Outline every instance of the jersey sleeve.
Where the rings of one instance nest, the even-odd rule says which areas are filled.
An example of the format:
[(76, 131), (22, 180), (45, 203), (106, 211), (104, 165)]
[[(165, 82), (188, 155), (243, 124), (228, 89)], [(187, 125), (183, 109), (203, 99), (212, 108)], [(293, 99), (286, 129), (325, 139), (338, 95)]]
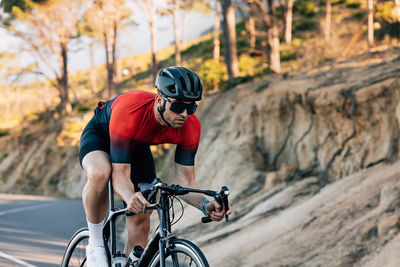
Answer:
[(131, 163), (131, 148), (130, 144), (133, 137), (135, 133), (135, 123), (136, 119), (125, 102), (121, 102), (114, 106), (113, 107), (112, 112), (110, 120), (109, 132), (110, 136), (110, 154), (112, 163)]
[(175, 155), (175, 162), (182, 165), (189, 166), (195, 166), (195, 156), (198, 148), (201, 132), (201, 126), (199, 120), (193, 115), (193, 119), (190, 124), (185, 127), (181, 141), (179, 144), (177, 144)]

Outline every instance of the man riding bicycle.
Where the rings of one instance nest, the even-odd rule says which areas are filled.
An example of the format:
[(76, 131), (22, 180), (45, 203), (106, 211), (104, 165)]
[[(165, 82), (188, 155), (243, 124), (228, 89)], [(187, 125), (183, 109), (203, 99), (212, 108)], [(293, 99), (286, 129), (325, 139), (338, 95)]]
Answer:
[[(88, 178), (82, 194), (83, 202), (89, 230), (89, 244), (87, 248), (87, 266), (107, 267), (107, 260), (103, 243), (102, 230), (108, 206), (107, 184), (111, 174), (114, 190), (127, 203), (127, 207), (138, 215), (126, 217), (126, 222), (128, 233), (128, 239), (124, 249), (126, 255), (137, 245), (145, 247), (148, 238), (150, 222), (150, 213), (142, 214), (143, 206), (149, 206), (148, 202), (138, 190), (137, 183), (144, 182), (151, 183), (156, 176), (154, 162), (149, 145), (167, 143), (176, 144), (175, 159), (175, 183), (185, 187), (198, 188), (195, 178), (194, 158), (198, 147), (200, 136), (200, 122), (194, 114), (197, 107), (195, 102), (202, 99), (202, 85), (198, 75), (188, 69), (181, 67), (169, 67), (162, 70), (157, 77), (155, 85), (158, 90), (158, 94), (142, 91), (134, 91), (120, 95), (109, 101), (100, 103), (94, 112), (94, 116), (85, 128), (81, 136), (79, 156), (81, 164)], [(195, 194), (189, 194), (182, 197), (189, 204), (201, 210), (214, 221), (220, 221), (227, 214), (231, 214), (231, 208), (227, 211), (220, 210), (220, 205), (215, 200), (209, 201), (203, 195)]]

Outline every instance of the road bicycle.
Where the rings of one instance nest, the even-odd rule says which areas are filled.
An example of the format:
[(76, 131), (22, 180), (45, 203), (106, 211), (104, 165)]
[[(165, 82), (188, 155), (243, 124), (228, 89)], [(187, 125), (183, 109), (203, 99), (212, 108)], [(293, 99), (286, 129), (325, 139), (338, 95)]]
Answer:
[[(220, 203), (221, 207), (228, 211), (229, 207), (228, 200), (229, 191), (227, 187), (223, 186), (220, 191), (204, 190), (189, 188), (185, 188), (178, 185), (173, 185), (169, 186), (157, 178), (151, 184), (141, 183), (138, 186), (144, 197), (149, 200), (156, 196), (156, 201), (148, 207), (143, 207), (144, 214), (148, 210), (157, 210), (159, 220), (159, 224), (152, 237), (143, 251), (138, 261), (134, 266), (129, 263), (119, 266), (124, 267), (136, 266), (134, 267), (154, 267), (158, 266), (163, 267), (169, 266), (178, 267), (186, 266), (209, 267), (207, 260), (201, 250), (194, 244), (187, 240), (178, 238), (171, 233), (171, 226), (174, 222), (175, 212), (174, 214), (173, 202), (175, 198), (182, 204), (175, 196), (184, 195), (190, 193), (201, 193), (213, 197)], [(111, 179), (109, 180), (109, 214), (103, 229), (104, 246), (107, 254), (109, 267), (113, 261), (120, 253), (116, 247), (116, 218), (122, 215), (130, 216), (135, 215), (126, 208), (119, 209), (114, 207), (114, 194)], [(88, 229), (84, 228), (77, 231), (71, 239), (65, 251), (61, 266), (62, 267), (86, 266), (86, 248), (88, 244), (89, 234)], [(212, 220), (208, 216), (201, 219), (204, 224)], [(182, 213), (178, 220), (183, 217), (183, 204), (182, 207)], [(224, 215), (227, 222), (228, 216)]]

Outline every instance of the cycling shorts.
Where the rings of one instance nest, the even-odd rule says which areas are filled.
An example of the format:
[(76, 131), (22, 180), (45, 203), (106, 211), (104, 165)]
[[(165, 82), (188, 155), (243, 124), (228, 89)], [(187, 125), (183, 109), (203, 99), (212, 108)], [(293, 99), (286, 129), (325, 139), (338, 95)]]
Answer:
[[(147, 183), (151, 183), (156, 178), (156, 174), (154, 160), (149, 145), (136, 142), (131, 143), (133, 154), (131, 158), (131, 180), (135, 187), (135, 191), (138, 191), (138, 183), (144, 182)], [(79, 155), (81, 167), (83, 158), (90, 152), (98, 150), (103, 151), (110, 155), (110, 139), (108, 133), (105, 132), (101, 124), (98, 123), (95, 116), (94, 116), (84, 129), (80, 140)]]

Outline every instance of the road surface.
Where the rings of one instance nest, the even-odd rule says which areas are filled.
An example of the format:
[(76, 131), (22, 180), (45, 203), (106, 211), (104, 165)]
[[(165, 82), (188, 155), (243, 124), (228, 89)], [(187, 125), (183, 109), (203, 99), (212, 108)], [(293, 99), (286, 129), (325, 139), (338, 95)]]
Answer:
[(0, 267), (28, 266), (53, 267), (60, 266), (65, 247), (69, 239), (76, 230), (86, 225), (85, 217), (81, 200), (70, 200), (33, 196), (18, 195), (0, 194)]

